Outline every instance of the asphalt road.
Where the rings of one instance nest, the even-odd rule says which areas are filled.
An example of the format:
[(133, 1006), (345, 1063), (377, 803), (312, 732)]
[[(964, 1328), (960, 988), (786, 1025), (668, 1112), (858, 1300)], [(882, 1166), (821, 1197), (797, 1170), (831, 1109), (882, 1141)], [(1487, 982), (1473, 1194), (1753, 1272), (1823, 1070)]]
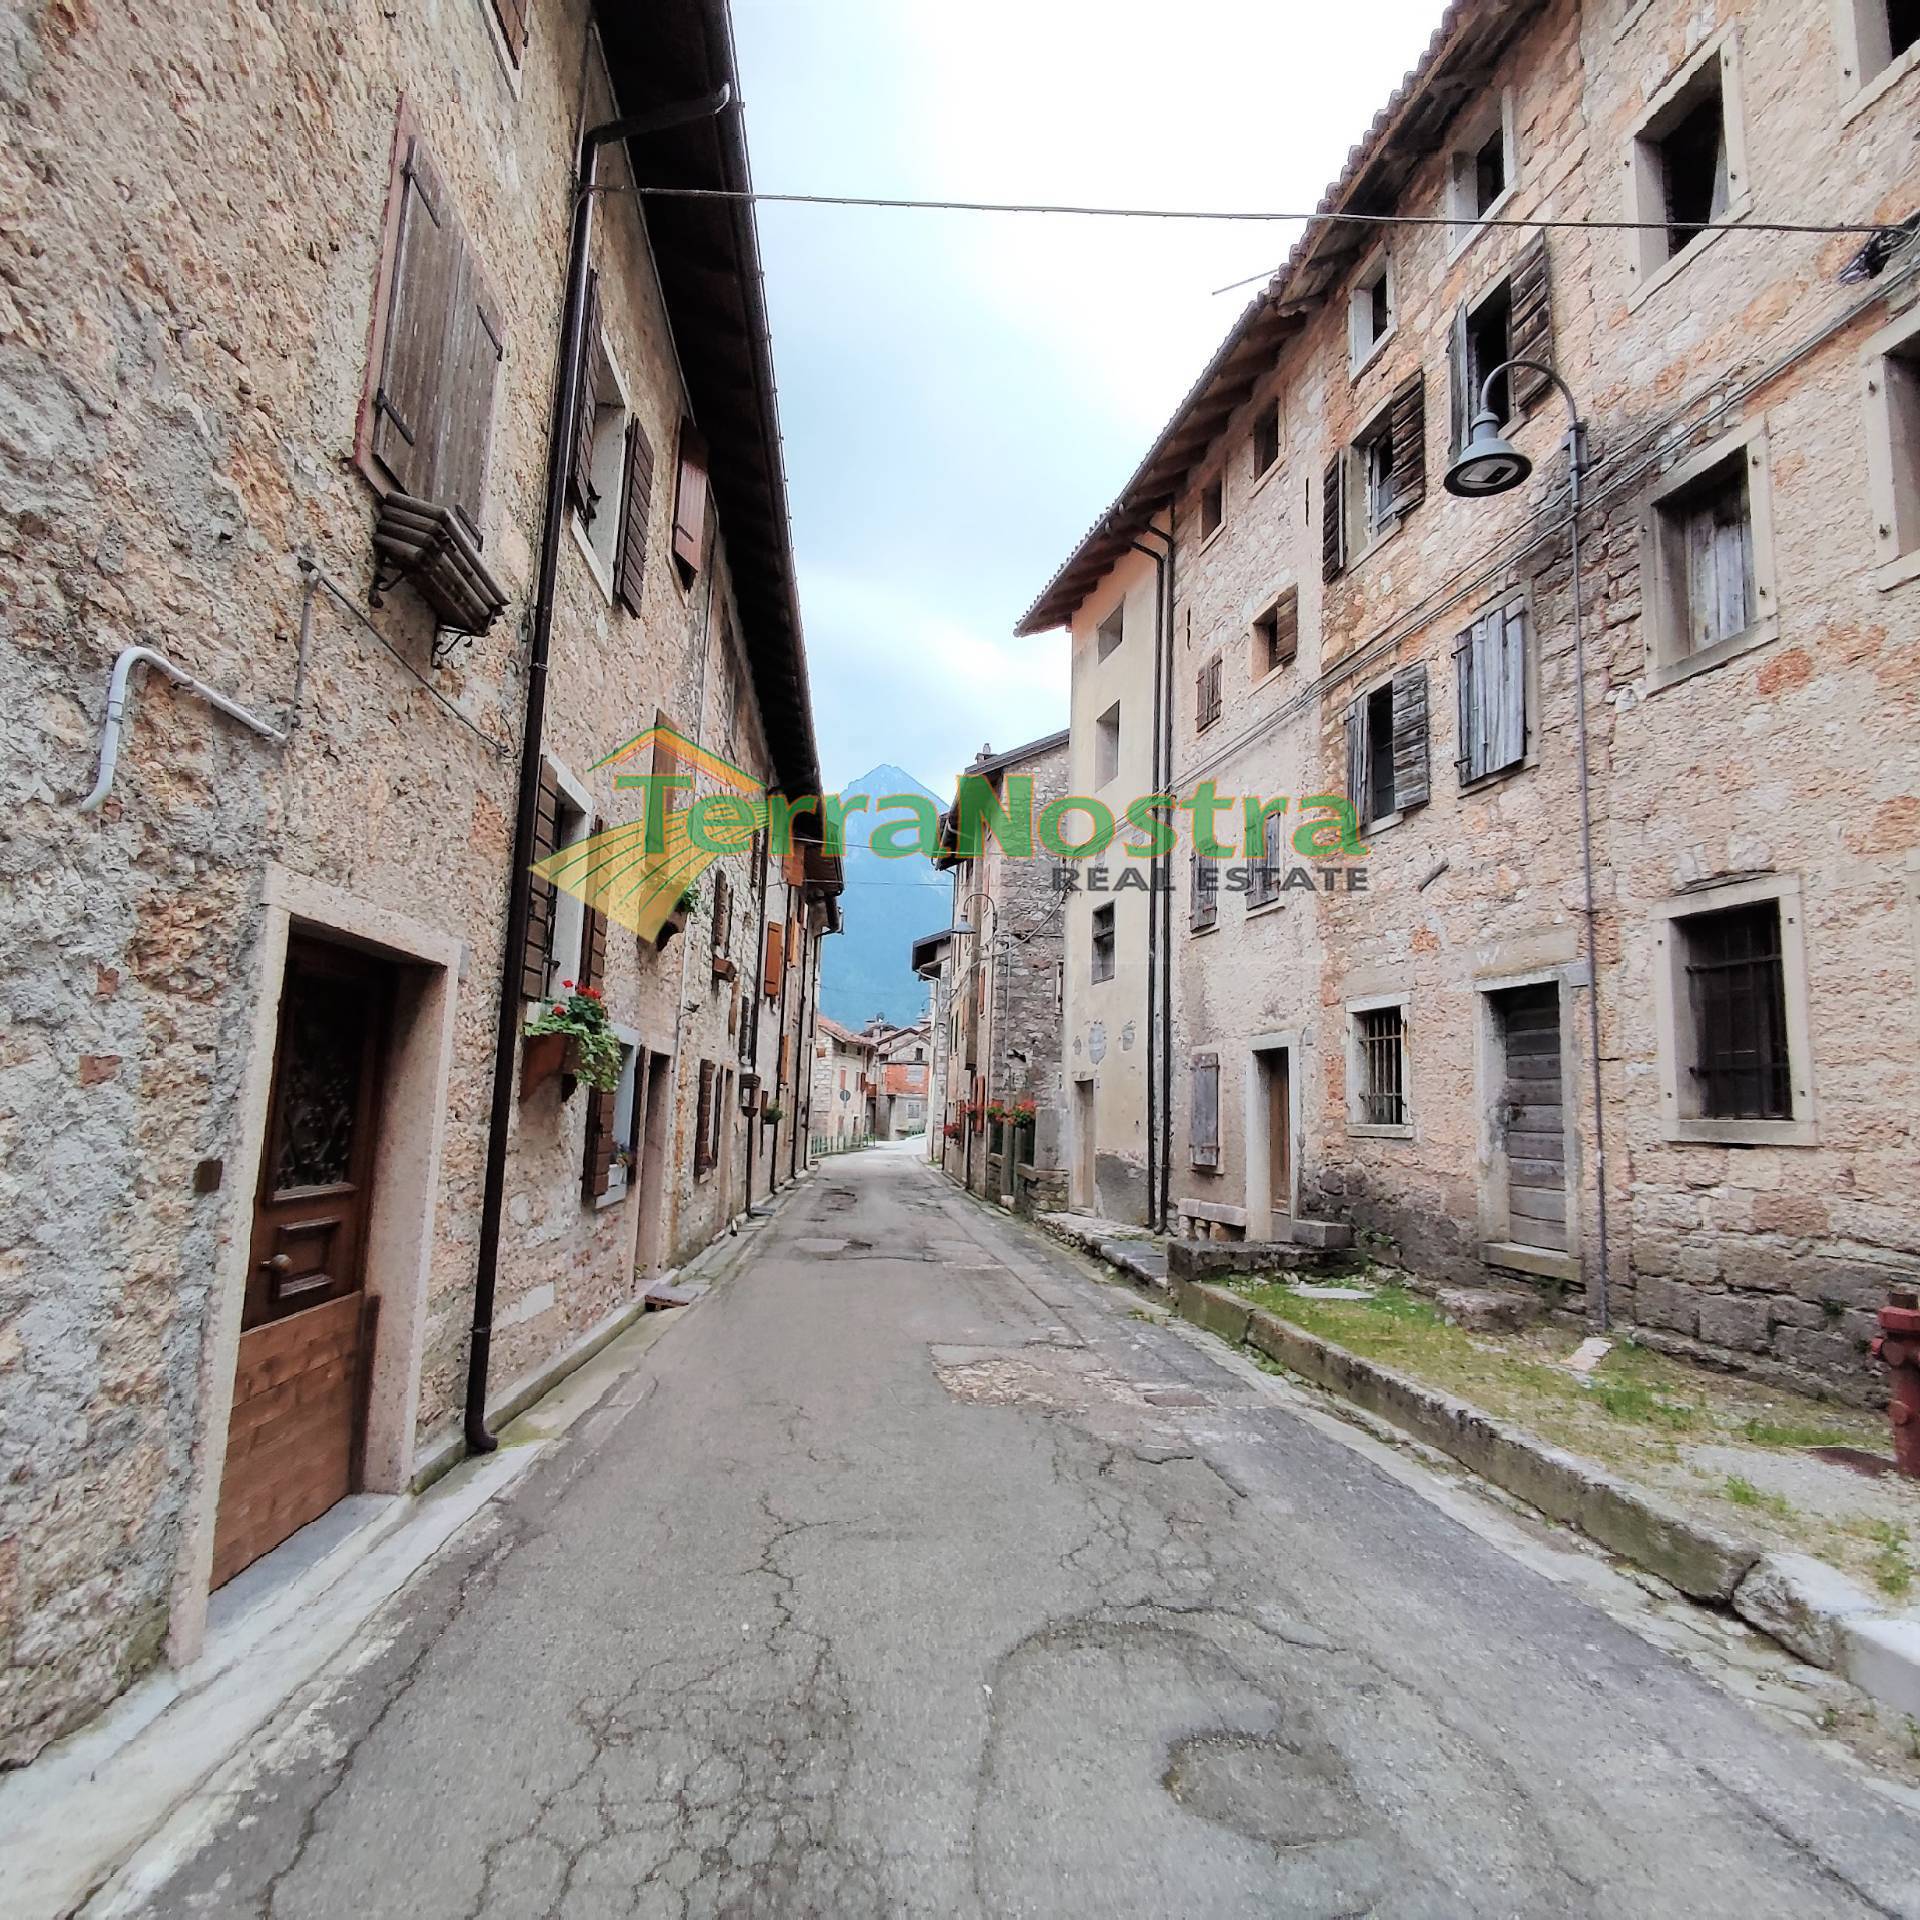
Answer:
[(354, 1659), (294, 1704), (145, 1913), (309, 1916), (881, 1915), (1730, 1915), (1745, 1920), (1920, 1912), (1920, 1826), (1837, 1763), (1469, 1527), (1177, 1331), (1143, 1319), (1135, 1297), (954, 1192), (909, 1155), (877, 1151), (831, 1162), (763, 1227), (748, 1261), (652, 1354), (650, 1391), (594, 1415), (400, 1595)]

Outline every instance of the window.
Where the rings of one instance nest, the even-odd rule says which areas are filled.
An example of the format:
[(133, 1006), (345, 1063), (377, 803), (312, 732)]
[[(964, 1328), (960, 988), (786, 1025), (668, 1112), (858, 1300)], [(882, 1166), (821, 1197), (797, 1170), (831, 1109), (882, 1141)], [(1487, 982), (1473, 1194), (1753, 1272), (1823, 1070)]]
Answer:
[(628, 412), (624, 393), (598, 326), (598, 275), (589, 277), (587, 329), (583, 337), (584, 375), (569, 475), (569, 495), (577, 525), (610, 594), (623, 525), (623, 491), (628, 463)]
[(1217, 922), (1218, 912), (1219, 868), (1215, 860), (1203, 854), (1196, 848), (1192, 855), (1191, 926), (1196, 931), (1213, 927)]
[(1359, 821), (1370, 826), (1425, 803), (1430, 795), (1429, 754), (1428, 674), (1425, 663), (1414, 663), (1397, 671), (1391, 680), (1352, 701), (1347, 716), (1348, 794)]
[(1448, 159), (1448, 210), (1454, 225), (1452, 244), (1455, 251), (1463, 247), (1483, 222), (1504, 203), (1514, 182), (1515, 168), (1511, 95), (1503, 95), (1463, 122), (1461, 134)]
[(1844, 93), (1851, 96), (1885, 77), (1888, 84), (1914, 64), (1920, 44), (1920, 0), (1838, 0), (1837, 39), (1841, 59)]
[(622, 1042), (620, 1077), (616, 1089), (590, 1092), (586, 1105), (582, 1187), (584, 1200), (595, 1206), (610, 1206), (622, 1199), (631, 1183), (639, 1149), (638, 1053), (634, 1047)]
[(689, 586), (705, 565), (709, 503), (709, 456), (704, 438), (690, 420), (681, 425), (676, 479), (673, 536), (673, 554), (682, 583)]
[(1522, 763), (1528, 746), (1528, 681), (1527, 612), (1525, 602), (1517, 600), (1483, 614), (1460, 638), (1455, 650), (1458, 726), (1457, 770), (1463, 786)]
[(1192, 1167), (1202, 1170), (1218, 1170), (1220, 1163), (1219, 1064), (1217, 1052), (1205, 1051), (1192, 1055), (1190, 1087), (1190, 1159)]
[(1196, 700), (1196, 731), (1204, 731), (1220, 719), (1223, 708), (1223, 659), (1217, 654), (1199, 668), (1197, 675)]
[(1100, 624), (1096, 631), (1096, 659), (1103, 661), (1111, 656), (1121, 645), (1124, 639), (1125, 623), (1125, 605), (1124, 600)]
[(1395, 315), (1394, 282), (1391, 255), (1383, 253), (1375, 257), (1356, 282), (1349, 299), (1350, 369), (1356, 373), (1369, 362), (1393, 330)]
[(1403, 384), (1367, 424), (1346, 452), (1328, 466), (1323, 493), (1323, 576), (1332, 579), (1394, 529), (1425, 497), (1425, 375), (1416, 374)]
[(1256, 479), (1268, 472), (1278, 461), (1280, 450), (1280, 413), (1278, 400), (1272, 400), (1261, 407), (1254, 416), (1251, 433), (1252, 473)]
[(1252, 676), (1257, 681), (1293, 662), (1298, 651), (1298, 597), (1296, 589), (1288, 588), (1253, 622)]
[(1868, 343), (1865, 359), (1870, 497), (1882, 588), (1920, 575), (1920, 311), (1912, 310)]
[(532, 0), (493, 0), (493, 7), (509, 57), (516, 68), (521, 65), (528, 32), (528, 23)]
[(1354, 1014), (1355, 1123), (1361, 1127), (1403, 1129), (1408, 1125), (1406, 1054), (1407, 1030), (1403, 1003), (1361, 1009)]
[(446, 184), (422, 139), (407, 133), (403, 122), (400, 166), (389, 192), (385, 255), (375, 311), (377, 349), (371, 359), (355, 457), (363, 473), (381, 490), (448, 508), (479, 545), (496, 393), (505, 340), (503, 313), (458, 216)]
[(1097, 719), (1094, 739), (1095, 755), (1094, 778), (1096, 788), (1103, 787), (1118, 776), (1120, 761), (1120, 705), (1116, 703)]
[(1217, 477), (1202, 486), (1199, 503), (1199, 516), (1201, 536), (1203, 543), (1219, 531), (1224, 519), (1224, 484), (1221, 478)]
[(1756, 429), (1724, 439), (1672, 469), (1655, 487), (1643, 537), (1643, 563), (1650, 571), (1649, 626), (1655, 688), (1713, 666), (1774, 636), (1771, 529), (1764, 435)]
[(1768, 876), (1712, 888), (1654, 907), (1657, 922), (1656, 971), (1663, 1107), (1667, 1138), (1734, 1144), (1812, 1144), (1805, 956), (1798, 881), (1789, 876)]
[(1092, 917), (1091, 978), (1095, 983), (1110, 980), (1115, 976), (1116, 954), (1115, 906), (1110, 903), (1095, 907)]
[[(1450, 351), (1452, 417), (1450, 442), (1456, 452), (1465, 444), (1480, 406), (1486, 376), (1516, 357), (1543, 365), (1552, 365), (1553, 347), (1548, 254), (1544, 235), (1523, 252), (1512, 273), (1456, 314)], [(1533, 366), (1507, 369), (1495, 379), (1490, 397), (1492, 409), (1503, 423), (1523, 415), (1549, 388), (1548, 376)]]
[(1632, 138), (1628, 155), (1630, 217), (1647, 225), (1632, 236), (1636, 247), (1633, 265), (1643, 293), (1666, 277), (1664, 270), (1714, 227), (1746, 210), (1744, 140), (1739, 109), (1737, 42), (1729, 33), (1709, 45), (1658, 95)]
[(1265, 815), (1262, 822), (1261, 843), (1257, 851), (1250, 847), (1248, 851), (1252, 860), (1247, 897), (1249, 910), (1268, 905), (1278, 897), (1285, 868), (1285, 812), (1273, 812)]
[[(583, 978), (583, 941), (590, 917), (605, 925), (603, 917), (590, 912), (576, 893), (562, 890), (540, 873), (528, 873), (529, 902), (527, 931), (522, 953), (522, 995), (528, 1000), (544, 1000), (559, 992), (563, 980)], [(551, 762), (542, 762), (536, 810), (533, 865), (588, 838), (592, 817), (584, 791)]]

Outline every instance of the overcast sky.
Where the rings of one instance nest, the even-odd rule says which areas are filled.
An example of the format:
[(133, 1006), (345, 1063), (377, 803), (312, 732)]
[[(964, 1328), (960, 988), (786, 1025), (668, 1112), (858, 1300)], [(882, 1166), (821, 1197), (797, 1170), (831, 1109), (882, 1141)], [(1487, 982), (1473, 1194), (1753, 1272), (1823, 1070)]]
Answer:
[[(765, 206), (759, 212), (822, 769), (830, 788), (890, 761), (942, 792), (985, 742), (1000, 750), (1065, 725), (1068, 677), (1064, 636), (1014, 640), (1013, 624), (1130, 474), (1253, 290), (1211, 292), (1283, 259), (1298, 228)], [(961, 11), (910, 0), (735, 0), (734, 17), (756, 186), (766, 190), (1286, 210), (1312, 206), (1427, 40), (1441, 0), (1376, 0), (1324, 9), (1279, 1), (979, 0)]]

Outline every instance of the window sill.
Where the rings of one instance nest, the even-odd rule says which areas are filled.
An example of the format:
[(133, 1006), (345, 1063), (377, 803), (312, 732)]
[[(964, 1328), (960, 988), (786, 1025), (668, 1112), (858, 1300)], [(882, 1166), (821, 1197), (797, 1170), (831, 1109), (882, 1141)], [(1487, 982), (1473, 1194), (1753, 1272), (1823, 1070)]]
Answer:
[(1636, 310), (1657, 291), (1682, 272), (1728, 230), (1741, 224), (1752, 209), (1751, 194), (1744, 194), (1731, 203), (1725, 214), (1698, 234), (1684, 247), (1629, 292), (1627, 304), (1629, 312)]
[(1226, 528), (1224, 517), (1210, 532), (1203, 535), (1196, 552), (1204, 553), (1220, 539)]
[(1778, 616), (1771, 613), (1740, 633), (1700, 650), (1669, 660), (1656, 659), (1649, 672), (1648, 683), (1649, 696), (1719, 667), (1775, 640), (1778, 635)]
[(1518, 186), (1516, 182), (1509, 184), (1483, 212), (1473, 217), (1471, 222), (1462, 220), (1459, 233), (1450, 245), (1445, 264), (1449, 268), (1456, 264), (1489, 229), (1487, 223), (1500, 217), (1513, 199)]
[(1674, 1142), (1739, 1146), (1816, 1146), (1818, 1142), (1816, 1124), (1810, 1120), (1752, 1120), (1684, 1118), (1667, 1121), (1663, 1137)]
[(1282, 910), (1287, 903), (1283, 895), (1270, 900), (1248, 905), (1244, 918), (1248, 920), (1270, 916)]
[(1357, 383), (1379, 358), (1393, 341), (1397, 332), (1397, 318), (1369, 347), (1359, 359), (1350, 359), (1350, 383)]
[(1350, 558), (1344, 571), (1349, 579), (1376, 554), (1390, 543), (1406, 524), (1408, 514), (1401, 510), (1390, 521), (1370, 538), (1365, 546), (1358, 549)]
[(1220, 922), (1216, 919), (1204, 924), (1190, 923), (1190, 936), (1199, 937), (1217, 932)]
[(1616, 43), (1632, 30), (1651, 5), (1651, 0), (1631, 0), (1626, 12), (1613, 28), (1613, 38)]
[(1462, 796), (1477, 795), (1498, 786), (1531, 768), (1536, 762), (1528, 756), (1501, 767), (1468, 777), (1461, 777), (1459, 791)]
[(1397, 809), (1389, 813), (1376, 818), (1363, 820), (1359, 823), (1361, 832), (1365, 834), (1372, 834), (1395, 827), (1405, 819), (1404, 810)]
[(604, 1211), (619, 1206), (628, 1196), (628, 1189), (623, 1182), (618, 1188), (610, 1187), (607, 1193), (594, 1198), (593, 1207), (596, 1212)]
[[(516, 62), (508, 46), (493, 0), (474, 0), (482, 15), (491, 45), (507, 88), (516, 102), (521, 99), (524, 82), (524, 64), (527, 49), (523, 47), (520, 63)], [(529, 21), (529, 41), (531, 37), (531, 21)]]
[(1414, 1136), (1414, 1128), (1409, 1122), (1395, 1125), (1349, 1122), (1347, 1130), (1350, 1137), (1411, 1140)]
[(1887, 93), (1920, 67), (1920, 43), (1916, 43), (1865, 83), (1844, 101), (1840, 116), (1842, 125), (1848, 124), (1871, 107)]
[(1892, 590), (1920, 577), (1920, 547), (1912, 551), (1885, 562), (1877, 567), (1873, 576), (1875, 587), (1883, 592)]
[(1255, 475), (1250, 486), (1248, 496), (1250, 500), (1255, 497), (1269, 484), (1284, 465), (1284, 455), (1276, 457), (1267, 467)]
[(1296, 664), (1297, 653), (1259, 676), (1252, 681), (1249, 691), (1254, 694), (1282, 679), (1288, 669)]

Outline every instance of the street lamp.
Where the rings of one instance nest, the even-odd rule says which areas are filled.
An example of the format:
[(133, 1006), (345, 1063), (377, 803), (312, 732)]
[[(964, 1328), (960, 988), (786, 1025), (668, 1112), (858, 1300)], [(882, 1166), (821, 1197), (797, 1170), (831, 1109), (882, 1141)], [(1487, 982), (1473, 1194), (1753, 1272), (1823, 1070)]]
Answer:
[(1585, 660), (1582, 616), (1579, 529), (1581, 486), (1586, 466), (1586, 429), (1572, 391), (1553, 367), (1529, 358), (1508, 358), (1484, 376), (1468, 439), (1445, 474), (1445, 490), (1465, 499), (1484, 499), (1509, 492), (1526, 482), (1533, 463), (1504, 437), (1491, 397), (1496, 380), (1518, 368), (1533, 371), (1548, 380), (1566, 402), (1571, 426), (1565, 443), (1569, 454), (1568, 520), (1575, 675), (1575, 712), (1580, 830), (1583, 868), (1583, 916), (1587, 968), (1589, 1064), (1593, 1106), (1598, 1268), (1594, 1298), (1595, 1322), (1603, 1331), (1608, 1325), (1608, 1215), (1598, 987), (1597, 918), (1592, 841)]

